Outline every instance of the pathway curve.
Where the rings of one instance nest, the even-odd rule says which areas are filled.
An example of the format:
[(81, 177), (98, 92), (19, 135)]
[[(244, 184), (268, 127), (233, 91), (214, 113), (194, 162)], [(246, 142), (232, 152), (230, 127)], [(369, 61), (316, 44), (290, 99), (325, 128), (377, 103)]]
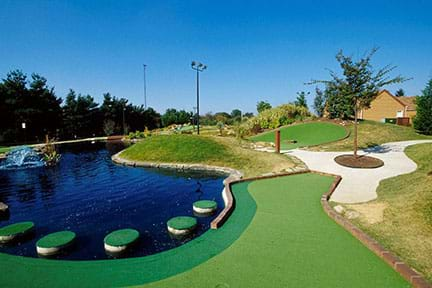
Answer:
[(376, 199), (377, 195), (376, 191), (381, 180), (403, 174), (409, 173), (415, 171), (417, 167), (416, 163), (406, 156), (404, 152), (405, 148), (412, 145), (424, 143), (432, 143), (432, 140), (415, 140), (411, 141), (392, 142), (359, 151), (359, 155), (367, 155), (378, 158), (384, 161), (384, 166), (376, 169), (356, 169), (340, 166), (333, 160), (336, 156), (349, 153), (350, 152), (315, 152), (298, 149), (281, 151), (282, 153), (297, 157), (305, 163), (309, 169), (324, 172), (330, 173), (342, 176), (342, 181), (332, 195), (331, 201), (342, 203), (360, 203), (370, 201)]

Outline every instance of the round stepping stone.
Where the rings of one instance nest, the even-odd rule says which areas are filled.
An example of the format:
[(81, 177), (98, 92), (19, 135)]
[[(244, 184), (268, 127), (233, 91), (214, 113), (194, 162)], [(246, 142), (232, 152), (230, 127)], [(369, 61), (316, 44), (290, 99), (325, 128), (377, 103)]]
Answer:
[(167, 223), (167, 227), (169, 232), (173, 234), (173, 235), (180, 236), (186, 235), (190, 233), (195, 229), (197, 225), (197, 221), (194, 217), (184, 216), (178, 216), (180, 217), (175, 217), (170, 219)]
[(209, 200), (201, 200), (193, 203), (193, 211), (199, 214), (210, 214), (217, 210), (217, 204), (215, 201)]
[(71, 245), (74, 241), (76, 237), (76, 233), (69, 231), (62, 231), (49, 234), (37, 241), (36, 246), (37, 253), (40, 255), (46, 256), (58, 254)]
[(119, 253), (124, 251), (131, 246), (134, 242), (138, 240), (139, 236), (139, 232), (137, 230), (131, 229), (120, 229), (122, 230), (117, 230), (107, 235), (104, 239), (104, 247), (107, 252), (114, 253)]
[(35, 226), (33, 222), (21, 222), (13, 224), (0, 228), (0, 243), (7, 243), (12, 241), (20, 237), (22, 237), (29, 234), (29, 233), (33, 231), (34, 227)]

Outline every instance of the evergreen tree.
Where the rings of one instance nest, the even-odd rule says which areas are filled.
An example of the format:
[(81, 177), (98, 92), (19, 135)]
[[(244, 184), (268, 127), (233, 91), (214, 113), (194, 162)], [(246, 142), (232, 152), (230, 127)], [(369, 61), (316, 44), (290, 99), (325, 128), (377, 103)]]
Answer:
[(307, 93), (303, 91), (301, 92), (297, 92), (297, 97), (295, 102), (293, 103), (297, 106), (308, 108), (307, 104), (306, 95), (310, 93), (309, 92)]
[(432, 78), (426, 86), (426, 88), (422, 91), (422, 95), (416, 98), (417, 112), (416, 116), (414, 119), (414, 128), (418, 131), (424, 134), (432, 135)]
[(395, 92), (395, 95), (396, 97), (405, 96), (405, 91), (401, 88), (399, 89)]

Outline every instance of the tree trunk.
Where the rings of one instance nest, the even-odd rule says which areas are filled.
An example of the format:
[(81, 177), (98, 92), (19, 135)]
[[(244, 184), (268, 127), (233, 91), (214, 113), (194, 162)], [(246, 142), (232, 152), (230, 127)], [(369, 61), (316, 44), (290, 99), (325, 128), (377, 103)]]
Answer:
[(355, 117), (354, 126), (354, 157), (357, 158), (358, 156), (357, 152), (358, 148), (358, 113), (358, 107), (357, 100), (356, 98), (355, 105), (355, 114), (354, 119)]

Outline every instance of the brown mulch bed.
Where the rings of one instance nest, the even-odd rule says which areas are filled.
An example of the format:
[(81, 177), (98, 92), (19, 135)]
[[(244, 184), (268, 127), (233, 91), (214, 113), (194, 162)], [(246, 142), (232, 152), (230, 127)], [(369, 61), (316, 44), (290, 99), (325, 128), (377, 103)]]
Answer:
[(380, 159), (368, 156), (360, 156), (354, 157), (354, 155), (341, 155), (339, 156), (338, 156), (334, 159), (336, 163), (343, 166), (353, 168), (360, 168), (369, 169), (382, 167), (385, 163)]

